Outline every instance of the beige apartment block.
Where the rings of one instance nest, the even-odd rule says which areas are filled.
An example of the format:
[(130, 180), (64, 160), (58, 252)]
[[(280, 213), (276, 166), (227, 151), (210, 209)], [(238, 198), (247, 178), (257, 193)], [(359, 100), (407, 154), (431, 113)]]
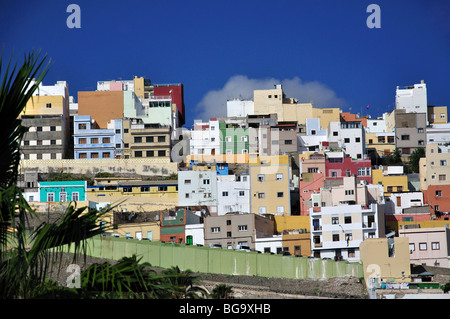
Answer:
[(222, 245), (222, 248), (229, 248), (236, 249), (239, 245), (248, 246), (252, 249), (255, 249), (255, 242), (256, 238), (267, 237), (272, 236), (274, 232), (274, 219), (265, 217), (254, 214), (244, 214), (230, 213), (222, 216), (210, 216), (206, 217), (204, 222), (205, 226), (205, 245), (216, 244)]
[(448, 115), (447, 106), (430, 106), (429, 104), (428, 109), (428, 120), (429, 124), (444, 124), (448, 123)]
[(130, 158), (170, 158), (171, 147), (170, 128), (169, 126), (161, 126), (150, 124), (145, 124), (133, 119), (123, 119), (123, 155), (125, 159)]
[(360, 257), (363, 265), (364, 277), (368, 286), (370, 286), (372, 280), (380, 285), (382, 281), (387, 282), (411, 282), (410, 275), (411, 275), (410, 266), (409, 241), (407, 237), (394, 237), (392, 238), (369, 238), (363, 241), (360, 246)]
[(250, 196), (251, 212), (255, 214), (266, 215), (264, 214), (283, 215), (285, 214), (290, 215), (290, 185), (291, 171), (289, 163), (289, 158), (286, 154), (281, 156), (276, 156), (258, 157), (256, 163), (249, 163), (250, 177)]
[(437, 144), (428, 144), (426, 147), (426, 159), (422, 158), (419, 163), (420, 171), (421, 189), (425, 190), (431, 185), (448, 185), (450, 182), (450, 152), (446, 152), (447, 148), (442, 148)]

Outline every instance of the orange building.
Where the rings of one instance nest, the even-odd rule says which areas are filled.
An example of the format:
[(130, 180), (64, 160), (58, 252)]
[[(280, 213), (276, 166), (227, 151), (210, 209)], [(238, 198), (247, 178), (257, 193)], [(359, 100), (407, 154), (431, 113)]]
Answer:
[(365, 128), (367, 127), (367, 117), (360, 117), (355, 114), (353, 114), (349, 112), (341, 112), (340, 114), (340, 118), (341, 122), (349, 122), (360, 121)]
[(429, 185), (427, 189), (422, 191), (424, 195), (424, 203), (429, 205), (431, 215), (435, 215), (437, 219), (441, 218), (445, 219), (445, 218), (449, 219), (450, 209), (450, 183), (445, 185)]
[(106, 129), (109, 121), (123, 118), (124, 106), (124, 95), (123, 91), (85, 91), (83, 92), (78, 92), (78, 115), (90, 115), (92, 119), (96, 121), (99, 129)]

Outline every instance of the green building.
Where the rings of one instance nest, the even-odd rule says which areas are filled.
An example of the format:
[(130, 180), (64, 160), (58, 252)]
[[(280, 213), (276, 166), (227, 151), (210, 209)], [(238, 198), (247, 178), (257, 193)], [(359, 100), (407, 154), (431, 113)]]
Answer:
[(48, 182), (39, 182), (39, 192), (40, 202), (58, 202), (81, 201), (85, 201), (86, 199), (87, 181), (54, 181)]
[(222, 154), (249, 154), (249, 133), (247, 127), (242, 127), (237, 124), (231, 123), (219, 123), (220, 135), (220, 148)]

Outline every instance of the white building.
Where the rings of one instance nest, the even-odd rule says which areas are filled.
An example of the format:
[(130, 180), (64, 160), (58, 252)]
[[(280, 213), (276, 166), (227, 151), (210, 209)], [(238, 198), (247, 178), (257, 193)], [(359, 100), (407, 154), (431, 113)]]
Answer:
[(433, 143), (440, 144), (450, 143), (450, 123), (445, 123), (447, 124), (434, 124), (427, 127), (426, 130), (427, 144)]
[(260, 238), (256, 237), (255, 240), (255, 250), (260, 252), (263, 253), (268, 253), (277, 254), (281, 253), (283, 248), (283, 244), (282, 235), (274, 235), (270, 237), (262, 237)]
[(355, 159), (365, 159), (367, 156), (367, 151), (365, 139), (365, 131), (363, 126), (360, 121), (354, 121), (352, 122), (330, 122), (328, 128), (328, 139), (330, 143), (337, 142), (339, 147), (340, 147), (350, 156)]
[(329, 258), (337, 260), (347, 260), (351, 262), (356, 262), (360, 261), (360, 254), (359, 247), (363, 240), (370, 238), (378, 238), (384, 235), (384, 213), (381, 205), (374, 203), (366, 206), (362, 205), (351, 205), (331, 206), (321, 207), (321, 210), (310, 208), (311, 236), (311, 249), (313, 256), (323, 258)]
[(424, 205), (423, 200), (423, 194), (420, 190), (419, 192), (411, 192), (395, 193), (391, 193), (389, 197), (385, 197), (385, 215), (399, 214), (403, 214), (403, 209), (413, 207), (419, 207)]
[(388, 113), (384, 113), (383, 116), (376, 119), (367, 119), (367, 123), (366, 132), (369, 133), (380, 133), (385, 132), (387, 131), (386, 120)]
[(194, 128), (191, 132), (190, 149), (190, 155), (216, 155), (220, 154), (220, 136), (219, 121), (213, 118), (208, 122), (203, 122), (196, 120), (194, 124)]
[(396, 109), (404, 109), (408, 113), (425, 113), (427, 114), (426, 118), (428, 119), (427, 91), (425, 82), (422, 79), (420, 84), (415, 84), (412, 86), (407, 86), (403, 88), (397, 86), (396, 91), (396, 98), (395, 96), (396, 104)]
[(214, 166), (211, 170), (198, 170), (195, 166), (193, 170), (182, 171), (178, 171), (178, 206), (185, 207), (207, 207), (211, 213), (216, 214), (217, 212), (217, 173)]
[(245, 117), (248, 115), (253, 115), (254, 113), (254, 102), (251, 100), (246, 100), (234, 99), (232, 100), (228, 100), (227, 103), (227, 117)]
[(248, 175), (242, 175), (238, 176), (234, 175), (219, 175), (217, 183), (218, 211), (218, 215), (224, 215), (229, 212), (250, 213), (250, 179)]
[(202, 223), (198, 224), (189, 224), (185, 225), (185, 233), (186, 239), (185, 237), (185, 242), (193, 245), (200, 245), (204, 246), (204, 225), (205, 224)]

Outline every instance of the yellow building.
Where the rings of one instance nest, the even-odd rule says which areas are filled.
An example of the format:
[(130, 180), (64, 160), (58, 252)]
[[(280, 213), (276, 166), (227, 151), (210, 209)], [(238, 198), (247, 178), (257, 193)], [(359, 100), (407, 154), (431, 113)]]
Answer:
[(278, 117), (278, 121), (295, 121), (300, 125), (305, 125), (308, 118), (319, 118), (322, 128), (327, 128), (330, 121), (340, 121), (340, 108), (314, 108), (312, 103), (299, 103), (295, 98), (286, 98), (283, 91), (281, 84), (277, 84), (274, 89), (264, 90), (254, 90), (254, 115), (271, 114), (276, 113)]
[(428, 120), (429, 124), (444, 124), (448, 123), (448, 115), (447, 106), (428, 106)]
[(282, 233), (282, 241), (283, 251), (288, 251), (292, 255), (311, 256), (311, 247), (310, 224), (309, 216), (298, 216), (284, 215), (282, 216), (274, 216), (275, 224), (275, 233)]
[(394, 168), (399, 168), (399, 171), (393, 170), (389, 171), (389, 167), (383, 170), (381, 169), (372, 169), (372, 184), (379, 184), (383, 185), (384, 189), (384, 196), (390, 196), (391, 193), (402, 192), (408, 191), (408, 180), (406, 175), (403, 175), (403, 170), (401, 166)]
[(255, 214), (265, 215), (263, 214), (283, 215), (285, 214), (290, 215), (290, 178), (291, 174), (288, 155), (280, 156), (264, 156), (250, 159), (249, 167), (250, 175), (250, 204), (251, 206), (250, 211)]
[(368, 238), (361, 243), (360, 248), (360, 258), (363, 265), (364, 277), (367, 288), (374, 284), (379, 288), (382, 282), (388, 283), (395, 282), (411, 282), (410, 275), (411, 275), (410, 266), (409, 241), (407, 237), (396, 237), (392, 238)]
[(376, 132), (370, 133), (368, 132), (365, 134), (366, 138), (366, 142), (368, 149), (374, 149), (379, 157), (381, 157), (393, 154), (395, 150), (395, 133), (391, 132)]

